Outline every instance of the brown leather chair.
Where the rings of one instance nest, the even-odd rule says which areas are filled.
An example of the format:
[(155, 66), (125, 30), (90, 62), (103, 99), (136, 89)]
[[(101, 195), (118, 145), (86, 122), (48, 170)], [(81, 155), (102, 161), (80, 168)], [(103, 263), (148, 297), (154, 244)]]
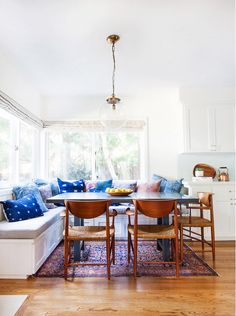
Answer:
[[(138, 244), (139, 239), (145, 239), (149, 240), (158, 239), (172, 239), (172, 253), (176, 260), (167, 262), (165, 261), (154, 261), (156, 262), (145, 261), (139, 262), (146, 264), (163, 264), (167, 263), (176, 265), (176, 276), (180, 275), (179, 274), (179, 265), (178, 242), (177, 210), (176, 201), (174, 200), (148, 200), (141, 199), (133, 201), (135, 208), (134, 212), (127, 210), (126, 214), (128, 215), (128, 263), (132, 258), (133, 264), (133, 268), (134, 276), (136, 277), (137, 270)], [(168, 216), (173, 210), (174, 214), (173, 224), (169, 225), (138, 225), (138, 213), (144, 214), (146, 216), (158, 219), (164, 216)], [(131, 216), (134, 215), (134, 221), (131, 225)], [(133, 257), (131, 257), (131, 249), (133, 253)]]
[[(68, 267), (74, 266), (95, 265), (107, 265), (107, 274), (109, 280), (110, 278), (110, 268), (111, 260), (115, 265), (115, 236), (114, 217), (118, 214), (114, 209), (112, 213), (109, 213), (109, 208), (110, 200), (102, 200), (98, 201), (65, 201), (66, 209), (65, 225), (64, 234), (64, 276), (67, 280), (68, 271)], [(71, 256), (71, 242), (76, 241), (106, 241), (106, 252), (107, 258), (106, 263), (95, 263), (75, 262), (71, 262), (70, 258)], [(99, 216), (105, 213), (106, 215), (106, 226), (69, 226), (69, 215), (72, 214), (77, 217), (87, 219), (91, 219)], [(112, 222), (110, 226), (110, 217), (112, 217)]]
[[(205, 244), (209, 245), (211, 248), (213, 260), (215, 260), (215, 241), (214, 222), (213, 201), (212, 197), (212, 193), (204, 192), (199, 192), (198, 195), (199, 199), (199, 203), (196, 203), (187, 205), (187, 209), (189, 212), (189, 214), (185, 216), (178, 216), (178, 225), (180, 232), (180, 247), (181, 261), (183, 258), (183, 247), (184, 239), (186, 236), (188, 241), (197, 241), (201, 242), (202, 250), (200, 251), (205, 252)], [(204, 228), (209, 227), (211, 230), (211, 242), (205, 240), (204, 233)], [(196, 210), (199, 211), (197, 215), (192, 215), (192, 210)], [(193, 229), (196, 228), (200, 228), (200, 233)], [(208, 217), (205, 217), (206, 213), (208, 213)]]

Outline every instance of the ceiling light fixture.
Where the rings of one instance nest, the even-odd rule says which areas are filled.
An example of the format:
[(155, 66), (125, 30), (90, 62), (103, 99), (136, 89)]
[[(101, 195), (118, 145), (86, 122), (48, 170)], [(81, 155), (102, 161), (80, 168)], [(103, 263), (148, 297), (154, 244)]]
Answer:
[(114, 34), (107, 37), (107, 41), (110, 45), (111, 43), (112, 51), (113, 70), (112, 73), (112, 94), (106, 99), (107, 103), (106, 105), (103, 104), (100, 108), (100, 121), (103, 127), (104, 127), (109, 130), (116, 130), (121, 128), (126, 124), (125, 115), (125, 114), (122, 103), (118, 104), (121, 101), (120, 98), (115, 95), (115, 82), (116, 68), (115, 47), (116, 42), (121, 38), (117, 35)]
[(110, 96), (106, 99), (107, 103), (112, 105), (112, 109), (115, 110), (116, 110), (116, 104), (120, 102), (120, 98), (116, 97), (115, 92), (115, 77), (116, 67), (115, 50), (115, 43), (121, 38), (117, 35), (114, 34), (107, 37), (107, 42), (111, 44), (112, 44), (112, 53), (113, 65), (112, 82), (112, 95)]

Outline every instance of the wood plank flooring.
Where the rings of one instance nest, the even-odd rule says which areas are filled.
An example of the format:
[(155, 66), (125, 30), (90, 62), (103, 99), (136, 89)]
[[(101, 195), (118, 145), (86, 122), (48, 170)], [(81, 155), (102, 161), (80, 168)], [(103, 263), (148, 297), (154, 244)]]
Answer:
[[(233, 242), (217, 242), (215, 270), (221, 275), (218, 277), (190, 277), (168, 278), (142, 277), (135, 280), (131, 277), (114, 277), (109, 281), (104, 278), (78, 278), (71, 282), (60, 278), (53, 278), (47, 279), (43, 278), (24, 280), (0, 280), (0, 294), (24, 294), (30, 295), (17, 315), (31, 316), (56, 316), (93, 315), (119, 315), (137, 316), (141, 315), (182, 316), (195, 316), (199, 315), (204, 316), (235, 316), (234, 293), (235, 277), (234, 270), (234, 260), (235, 258)], [(207, 253), (205, 257), (207, 261), (212, 267), (211, 254)]]

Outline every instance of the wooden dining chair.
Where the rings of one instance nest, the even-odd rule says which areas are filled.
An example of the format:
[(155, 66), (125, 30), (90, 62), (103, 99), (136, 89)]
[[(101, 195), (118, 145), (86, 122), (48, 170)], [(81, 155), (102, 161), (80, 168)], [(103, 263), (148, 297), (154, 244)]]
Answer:
[[(133, 261), (133, 271), (135, 278), (137, 273), (138, 253), (138, 243), (140, 239), (152, 240), (167, 239), (171, 239), (172, 243), (172, 257), (173, 261), (141, 261), (138, 263), (149, 264), (176, 264), (176, 276), (180, 275), (179, 274), (179, 265), (178, 242), (177, 210), (176, 201), (174, 200), (149, 200), (139, 199), (133, 201), (135, 208), (134, 212), (128, 209), (126, 213), (128, 216), (128, 262)], [(139, 213), (149, 217), (158, 219), (168, 215), (173, 211), (174, 213), (173, 224), (169, 225), (141, 225), (138, 223), (139, 219)], [(131, 222), (131, 216), (134, 216), (133, 225)], [(131, 255), (131, 251), (132, 249), (133, 257)]]
[[(184, 238), (189, 241), (196, 241), (201, 242), (201, 250), (203, 254), (205, 250), (205, 244), (211, 247), (211, 249), (213, 260), (215, 260), (215, 236), (214, 223), (213, 200), (212, 193), (204, 192), (199, 192), (198, 194), (199, 202), (197, 203), (187, 205), (188, 215), (183, 215), (178, 217), (178, 225), (180, 232), (180, 257), (183, 261), (183, 250)], [(207, 226), (211, 231), (211, 242), (205, 240), (204, 231)], [(193, 214), (193, 210), (197, 212), (197, 215)], [(200, 232), (196, 231), (196, 228), (200, 228)]]
[[(64, 276), (67, 280), (68, 271), (68, 267), (78, 266), (93, 265), (107, 265), (107, 274), (109, 280), (110, 278), (110, 266), (111, 262), (115, 265), (115, 228), (114, 219), (117, 214), (116, 210), (112, 210), (109, 214), (109, 206), (110, 202), (109, 200), (89, 201), (65, 201), (66, 209), (65, 223), (64, 236)], [(76, 261), (77, 262), (71, 260), (71, 242), (76, 241), (102, 241), (106, 242), (106, 263), (96, 263)], [(71, 226), (69, 223), (69, 215), (71, 214), (80, 218), (87, 219), (91, 219), (99, 216), (105, 213), (106, 217), (106, 226)], [(112, 222), (110, 225), (110, 217), (112, 217)]]

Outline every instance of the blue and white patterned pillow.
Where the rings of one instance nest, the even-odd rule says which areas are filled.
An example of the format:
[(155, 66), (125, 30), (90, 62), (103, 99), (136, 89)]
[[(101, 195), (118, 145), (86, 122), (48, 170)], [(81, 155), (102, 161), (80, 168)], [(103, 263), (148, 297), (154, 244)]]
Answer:
[(58, 178), (58, 183), (60, 191), (60, 193), (75, 192), (83, 192), (85, 189), (85, 184), (83, 179), (78, 180), (73, 182), (66, 181), (62, 181), (62, 180)]
[(154, 174), (152, 178), (154, 180), (161, 180), (160, 191), (160, 192), (169, 193), (180, 193), (181, 190), (183, 186), (183, 182), (182, 184), (183, 179), (175, 180), (168, 180), (161, 176)]
[(29, 194), (33, 195), (36, 199), (43, 213), (44, 212), (48, 211), (48, 210), (42, 199), (40, 192), (37, 186), (34, 183), (30, 184), (32, 183), (25, 185), (21, 186), (17, 186), (13, 187), (13, 192), (15, 196), (16, 199), (19, 199)]
[(7, 200), (2, 202), (6, 219), (10, 222), (14, 222), (21, 221), (33, 218), (42, 216), (44, 215), (38, 203), (36, 197), (30, 194), (29, 194), (17, 200)]
[(183, 179), (179, 179), (181, 180), (167, 180), (165, 186), (164, 193), (180, 193), (181, 189), (183, 185), (182, 183)]

